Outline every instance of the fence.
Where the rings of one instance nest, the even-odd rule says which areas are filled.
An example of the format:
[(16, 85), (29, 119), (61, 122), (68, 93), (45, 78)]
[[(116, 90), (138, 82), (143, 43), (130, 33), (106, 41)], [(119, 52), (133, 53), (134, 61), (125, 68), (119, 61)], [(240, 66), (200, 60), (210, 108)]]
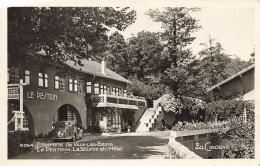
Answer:
[(221, 138), (217, 133), (218, 129), (207, 129), (209, 130), (205, 130), (183, 131), (172, 131), (170, 136), (168, 146), (169, 144), (169, 157), (172, 158), (195, 159), (202, 158), (221, 158), (223, 155), (225, 149), (229, 148), (228, 145), (223, 145), (223, 141), (224, 142)]

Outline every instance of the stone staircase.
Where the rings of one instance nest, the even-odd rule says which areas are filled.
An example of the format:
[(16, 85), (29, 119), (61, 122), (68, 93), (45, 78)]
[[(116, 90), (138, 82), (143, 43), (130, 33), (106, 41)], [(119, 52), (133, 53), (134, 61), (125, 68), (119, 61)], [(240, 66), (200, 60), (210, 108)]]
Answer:
[(136, 132), (147, 132), (152, 131), (156, 128), (155, 127), (156, 120), (160, 113), (162, 109), (160, 108), (162, 107), (157, 107), (155, 108), (151, 108), (147, 109), (143, 115), (140, 119), (140, 125), (137, 127)]

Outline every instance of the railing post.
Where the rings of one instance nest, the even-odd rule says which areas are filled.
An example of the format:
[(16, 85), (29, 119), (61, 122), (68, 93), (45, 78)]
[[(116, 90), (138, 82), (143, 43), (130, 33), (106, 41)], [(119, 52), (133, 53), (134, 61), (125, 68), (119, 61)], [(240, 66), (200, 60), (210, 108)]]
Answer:
[(107, 103), (107, 94), (105, 94), (103, 95), (104, 99), (104, 103)]

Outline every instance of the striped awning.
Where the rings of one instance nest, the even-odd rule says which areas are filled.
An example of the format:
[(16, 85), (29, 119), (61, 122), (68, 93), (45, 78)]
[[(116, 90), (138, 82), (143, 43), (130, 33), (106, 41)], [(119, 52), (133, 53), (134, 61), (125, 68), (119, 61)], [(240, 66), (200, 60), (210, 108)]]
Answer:
[(137, 106), (133, 105), (120, 104), (108, 103), (99, 103), (95, 106), (95, 105), (93, 106), (99, 108), (104, 107), (112, 107), (119, 108), (128, 109), (132, 109), (136, 110), (139, 108)]

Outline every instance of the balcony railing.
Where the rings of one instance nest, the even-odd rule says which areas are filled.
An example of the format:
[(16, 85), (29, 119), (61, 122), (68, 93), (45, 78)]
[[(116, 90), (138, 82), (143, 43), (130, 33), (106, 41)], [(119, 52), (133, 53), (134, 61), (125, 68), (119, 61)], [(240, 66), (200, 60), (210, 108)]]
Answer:
[(107, 94), (102, 94), (98, 95), (93, 95), (92, 98), (93, 106), (97, 106), (99, 104), (105, 104), (107, 103), (121, 105), (125, 105), (141, 107), (146, 107), (147, 105), (146, 100), (144, 98), (135, 96), (119, 96)]

